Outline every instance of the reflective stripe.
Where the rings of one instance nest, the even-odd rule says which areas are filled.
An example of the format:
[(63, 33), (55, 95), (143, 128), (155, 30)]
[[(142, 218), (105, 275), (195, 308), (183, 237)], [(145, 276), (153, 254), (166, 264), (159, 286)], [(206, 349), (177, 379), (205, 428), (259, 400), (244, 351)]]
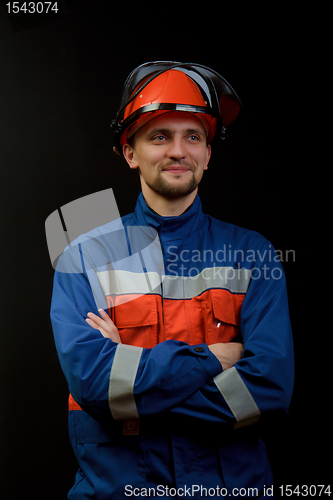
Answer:
[[(97, 274), (103, 292), (106, 296), (111, 295), (134, 294), (146, 294), (150, 292), (160, 285), (161, 279), (157, 272), (148, 272), (136, 273), (120, 270), (99, 271)], [(156, 293), (160, 293), (160, 290)]]
[(247, 269), (235, 269), (231, 267), (213, 267), (211, 268), (206, 268), (196, 275), (187, 277), (183, 276), (166, 275), (163, 281), (163, 294), (164, 298), (181, 299), (191, 299), (199, 295), (208, 289), (215, 288), (219, 288), (226, 289), (233, 293), (246, 293), (250, 282), (251, 271)]
[(259, 419), (260, 411), (251, 394), (243, 380), (235, 367), (232, 367), (224, 371), (218, 375), (213, 379), (217, 387), (221, 393), (237, 421), (235, 428), (242, 426), (238, 423), (243, 423), (246, 425), (253, 423)]
[(136, 405), (133, 391), (136, 375), (143, 349), (141, 347), (119, 344), (117, 347), (111, 370), (109, 384), (109, 405), (112, 415), (115, 420), (119, 420), (139, 417)]
[(220, 288), (228, 290), (233, 293), (246, 293), (250, 282), (251, 274), (251, 270), (245, 269), (235, 269), (231, 267), (213, 267), (203, 269), (201, 272), (193, 276), (181, 276), (167, 275), (161, 276), (155, 272), (137, 273), (121, 270), (112, 270), (102, 271), (97, 273), (101, 287), (105, 295), (140, 294), (152, 293), (163, 294), (163, 298), (178, 299), (191, 299), (212, 288)]

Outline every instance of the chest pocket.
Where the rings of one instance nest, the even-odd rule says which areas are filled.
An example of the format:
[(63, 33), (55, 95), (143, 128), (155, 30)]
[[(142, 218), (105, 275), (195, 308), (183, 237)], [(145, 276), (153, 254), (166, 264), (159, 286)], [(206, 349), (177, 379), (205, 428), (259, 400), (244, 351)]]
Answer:
[(146, 348), (150, 348), (157, 344), (158, 317), (157, 300), (156, 295), (150, 295), (146, 294), (112, 308), (111, 317), (118, 329), (121, 339), (124, 344), (128, 344)]
[[(242, 294), (232, 294), (226, 290), (215, 289), (207, 292), (196, 298), (194, 306), (195, 308), (194, 316), (196, 316), (196, 321), (192, 323), (192, 333), (193, 343), (200, 342), (204, 342), (209, 345), (214, 343), (229, 342), (236, 339), (237, 336), (240, 335), (240, 313), (243, 300), (245, 296)], [(196, 325), (200, 325), (199, 330)]]

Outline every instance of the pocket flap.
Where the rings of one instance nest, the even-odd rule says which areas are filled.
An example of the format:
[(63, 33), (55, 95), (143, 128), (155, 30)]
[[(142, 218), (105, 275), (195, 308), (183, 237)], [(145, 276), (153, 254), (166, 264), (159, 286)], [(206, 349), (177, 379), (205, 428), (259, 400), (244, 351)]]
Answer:
[(224, 290), (220, 290), (211, 292), (219, 292), (217, 293), (212, 293), (212, 301), (214, 314), (215, 318), (225, 323), (231, 324), (237, 326), (240, 324), (240, 316), (241, 306), (244, 299), (244, 295), (232, 294), (228, 291)]
[(114, 307), (114, 315), (115, 323), (118, 328), (127, 328), (144, 326), (155, 325), (158, 321), (156, 300), (156, 296), (146, 294)]

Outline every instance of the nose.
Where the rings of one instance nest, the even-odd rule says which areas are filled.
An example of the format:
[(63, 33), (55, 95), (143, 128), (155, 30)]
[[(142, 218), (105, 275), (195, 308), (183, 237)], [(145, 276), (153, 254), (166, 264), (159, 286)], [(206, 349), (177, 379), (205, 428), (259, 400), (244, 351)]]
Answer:
[(167, 152), (167, 154), (169, 158), (174, 160), (179, 161), (185, 158), (186, 156), (186, 148), (184, 142), (183, 142), (181, 137), (174, 136), (170, 142), (169, 141), (169, 146)]

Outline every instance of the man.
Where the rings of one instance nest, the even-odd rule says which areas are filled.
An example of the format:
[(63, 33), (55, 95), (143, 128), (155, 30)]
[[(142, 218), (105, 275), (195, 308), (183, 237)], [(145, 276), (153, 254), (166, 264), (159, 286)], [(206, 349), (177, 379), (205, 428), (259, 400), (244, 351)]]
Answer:
[(202, 213), (198, 186), (210, 160), (212, 139), (223, 134), (240, 112), (241, 104), (237, 94), (221, 76), (204, 66), (169, 62), (146, 63), (133, 71), (125, 83), (121, 105), (113, 125), (116, 135), (116, 150), (123, 155), (130, 168), (139, 170), (142, 189), (134, 213), (99, 228), (77, 239), (61, 256), (55, 275), (51, 314), (57, 350), (70, 389), (69, 412), (70, 437), (80, 468), (68, 498), (99, 499), (157, 496), (220, 498), (238, 496), (258, 499), (272, 493), (272, 475), (264, 445), (259, 438), (259, 420), (288, 410), (293, 382), (293, 361), (292, 342), (283, 270), (269, 242), (259, 234), (217, 220)]

